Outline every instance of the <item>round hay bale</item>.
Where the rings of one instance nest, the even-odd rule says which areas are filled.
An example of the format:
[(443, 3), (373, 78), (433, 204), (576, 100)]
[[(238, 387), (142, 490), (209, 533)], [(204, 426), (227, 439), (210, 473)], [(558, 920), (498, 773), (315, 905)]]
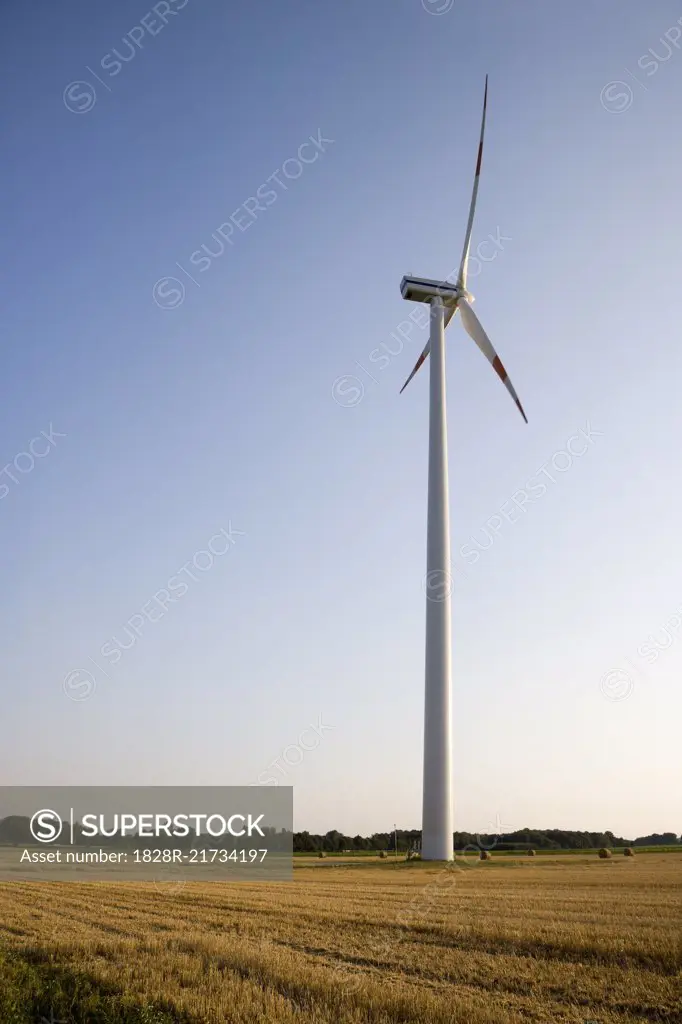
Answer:
[(624, 852), (624, 856), (629, 857), (634, 857), (634, 852), (632, 848), (628, 847), (626, 847), (623, 852)]
[(379, 852), (379, 856), (381, 859), (385, 859), (387, 856), (387, 855), (386, 851), (382, 850)]
[(598, 852), (598, 856), (602, 859), (610, 859), (612, 856), (611, 850), (606, 848), (601, 848)]
[(324, 851), (318, 851), (318, 858), (321, 859), (326, 857), (326, 852)]
[(482, 849), (480, 853), (480, 860), (488, 860), (492, 859), (492, 855), (490, 851), (483, 849)]
[(534, 849), (530, 849), (526, 852), (528, 852), (528, 856), (536, 856), (536, 852)]

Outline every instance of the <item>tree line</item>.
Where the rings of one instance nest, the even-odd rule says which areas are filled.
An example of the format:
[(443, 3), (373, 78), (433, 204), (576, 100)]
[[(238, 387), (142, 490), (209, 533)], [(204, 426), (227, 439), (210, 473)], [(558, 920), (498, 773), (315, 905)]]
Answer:
[[(458, 832), (453, 832), (454, 850), (463, 850), (469, 847), (491, 850), (513, 850), (536, 849), (555, 850), (609, 848), (632, 846), (681, 845), (682, 841), (673, 833), (653, 834), (633, 839), (615, 836), (611, 831), (601, 832), (574, 831), (554, 829), (542, 830), (524, 828), (504, 835)], [(403, 852), (420, 848), (421, 830), (398, 830), (394, 832), (380, 832), (367, 836), (349, 836), (333, 829), (323, 835), (306, 831), (293, 833), (293, 848), (295, 852), (394, 851)]]
[[(611, 831), (601, 832), (574, 831), (554, 829), (542, 830), (525, 828), (504, 834), (453, 832), (454, 848), (460, 851), (470, 848), (493, 850), (555, 850), (608, 848), (646, 846), (673, 846), (682, 844), (682, 838), (671, 832), (653, 834), (632, 839), (615, 836)], [(290, 833), (265, 828), (269, 849), (290, 849), (293, 842), (293, 852), (390, 851), (404, 852), (420, 849), (421, 830), (402, 830), (374, 833), (369, 836), (350, 836), (335, 830), (320, 835), (306, 831)], [(0, 845), (29, 845), (34, 842), (26, 816), (8, 816), (0, 820)], [(107, 845), (159, 845), (158, 838), (144, 838), (129, 836), (123, 840), (119, 837), (105, 840)], [(230, 836), (213, 841), (215, 846), (227, 845), (237, 847), (254, 845), (254, 838), (241, 840)], [(75, 840), (78, 845), (102, 845), (102, 837), (85, 838), (76, 824)], [(190, 837), (186, 839), (172, 839), (173, 846), (191, 846), (195, 840)], [(168, 846), (171, 841), (164, 839), (163, 846)]]

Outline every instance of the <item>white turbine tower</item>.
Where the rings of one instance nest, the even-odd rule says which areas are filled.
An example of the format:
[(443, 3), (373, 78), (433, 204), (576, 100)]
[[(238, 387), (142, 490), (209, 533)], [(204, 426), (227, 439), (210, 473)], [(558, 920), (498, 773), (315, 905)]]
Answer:
[(492, 344), (472, 308), (473, 297), (467, 290), (467, 268), (482, 159), (487, 103), (488, 80), (486, 75), (482, 123), (475, 177), (462, 258), (456, 284), (406, 277), (400, 282), (403, 299), (428, 303), (430, 307), (430, 338), (401, 391), (402, 392), (431, 353), (430, 380), (426, 617), (425, 705), (422, 840), (422, 858), (426, 860), (451, 860), (453, 856), (452, 759), (451, 738), (451, 592), (444, 330), (459, 309), (464, 327), (502, 380), (526, 422), (526, 416), (513, 386)]

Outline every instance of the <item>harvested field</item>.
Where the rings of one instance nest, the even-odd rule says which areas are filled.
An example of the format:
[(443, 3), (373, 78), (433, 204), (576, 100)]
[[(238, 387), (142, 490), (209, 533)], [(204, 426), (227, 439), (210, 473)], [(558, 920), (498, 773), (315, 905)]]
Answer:
[(204, 1022), (346, 1024), (404, 1022), (467, 1024), (598, 1022), (682, 1021), (682, 854), (668, 853), (600, 860), (596, 855), (507, 859), (448, 868), (414, 862), (333, 863), (329, 860), (297, 861), (293, 883), (152, 885), (0, 883), (0, 1020), (5, 1024), (26, 1024), (44, 1018), (66, 1021)]

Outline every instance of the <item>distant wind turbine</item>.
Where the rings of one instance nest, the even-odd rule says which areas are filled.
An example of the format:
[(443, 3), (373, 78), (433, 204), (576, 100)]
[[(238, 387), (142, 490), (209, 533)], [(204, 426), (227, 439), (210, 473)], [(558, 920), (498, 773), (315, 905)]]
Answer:
[(467, 273), (472, 231), (480, 178), (487, 107), (488, 79), (486, 75), (481, 133), (471, 202), (461, 263), (456, 284), (405, 276), (401, 283), (401, 296), (407, 300), (428, 303), (430, 307), (430, 338), (400, 392), (405, 389), (431, 353), (430, 382), (426, 613), (425, 708), (422, 840), (422, 860), (451, 860), (453, 855), (452, 758), (451, 725), (451, 612), (450, 551), (444, 331), (458, 310), (464, 327), (505, 385), (525, 421), (526, 415), (503, 365), (472, 307), (473, 297), (467, 290)]

